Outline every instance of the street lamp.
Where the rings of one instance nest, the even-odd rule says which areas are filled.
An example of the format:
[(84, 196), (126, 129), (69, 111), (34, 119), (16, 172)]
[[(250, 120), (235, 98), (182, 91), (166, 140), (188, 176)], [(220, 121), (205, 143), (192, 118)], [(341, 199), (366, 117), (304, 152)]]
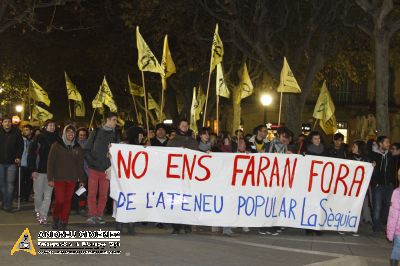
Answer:
[(265, 95), (262, 95), (260, 99), (262, 104), (264, 107), (264, 124), (268, 123), (267, 122), (267, 106), (271, 105), (272, 101), (272, 96), (268, 94), (263, 94)]
[(15, 108), (17, 113), (21, 113), (24, 109), (24, 107), (23, 106), (19, 104), (18, 106), (17, 104)]

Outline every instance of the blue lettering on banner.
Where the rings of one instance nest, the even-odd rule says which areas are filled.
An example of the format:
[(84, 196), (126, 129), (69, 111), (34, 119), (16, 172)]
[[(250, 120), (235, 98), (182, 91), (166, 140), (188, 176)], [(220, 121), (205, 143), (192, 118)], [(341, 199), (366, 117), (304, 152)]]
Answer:
[(327, 209), (324, 205), (328, 200), (327, 198), (322, 198), (319, 205), (321, 209), (321, 217), (318, 218), (317, 214), (312, 214), (307, 217), (309, 218), (304, 218), (304, 215), (306, 207), (306, 198), (303, 199), (303, 204), (301, 222), (301, 226), (313, 227), (317, 226), (317, 220), (322, 221), (318, 225), (320, 227), (334, 227), (338, 231), (344, 228), (356, 228), (359, 216), (355, 215), (352, 215), (351, 211), (348, 211), (348, 213), (336, 213), (330, 208)]
[(189, 209), (185, 208), (185, 205), (187, 205), (190, 203), (185, 198), (189, 197), (193, 197), (191, 196), (193, 195), (183, 194), (182, 199), (182, 208), (180, 208), (184, 211), (192, 211)]
[(267, 218), (278, 218), (276, 217), (291, 219), (295, 220), (296, 219), (294, 211), (297, 205), (296, 199), (286, 199), (284, 196), (279, 202), (277, 197), (271, 197), (258, 195), (256, 196), (244, 196), (240, 195), (238, 197), (237, 214), (238, 216), (243, 215), (257, 217), (258, 215), (262, 215)]
[(126, 210), (133, 210), (137, 208), (135, 207), (129, 208), (130, 204), (133, 203), (133, 200), (130, 200), (131, 196), (133, 196), (137, 194), (135, 193), (127, 193), (127, 199)]
[(130, 199), (137, 194), (135, 193), (129, 193), (125, 196), (122, 191), (121, 193), (120, 191), (118, 198), (117, 204), (117, 208), (122, 208), (126, 203), (126, 210), (134, 210), (137, 208), (135, 207), (130, 207), (130, 206), (133, 202), (134, 201)]
[[(182, 194), (174, 192), (146, 192), (146, 209), (155, 208), (165, 209), (167, 208), (171, 210), (178, 209), (187, 212), (206, 212), (218, 214), (222, 212), (224, 204), (224, 200), (223, 196), (212, 195), (208, 194), (203, 194), (201, 193), (197, 195), (186, 194)], [(125, 201), (125, 196), (121, 193), (120, 197)]]

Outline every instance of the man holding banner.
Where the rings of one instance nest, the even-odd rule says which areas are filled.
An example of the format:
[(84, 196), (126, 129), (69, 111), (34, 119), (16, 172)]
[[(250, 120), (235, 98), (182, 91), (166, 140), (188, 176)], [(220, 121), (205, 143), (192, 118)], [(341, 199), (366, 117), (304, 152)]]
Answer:
[[(166, 147), (175, 147), (184, 148), (192, 150), (199, 150), (197, 141), (192, 137), (192, 132), (189, 128), (189, 122), (185, 119), (181, 119), (178, 123), (178, 128), (176, 137), (168, 142)], [(176, 235), (179, 234), (182, 227), (183, 226), (185, 233), (191, 233), (192, 230), (191, 225), (181, 224), (173, 224), (173, 230), (172, 234)]]

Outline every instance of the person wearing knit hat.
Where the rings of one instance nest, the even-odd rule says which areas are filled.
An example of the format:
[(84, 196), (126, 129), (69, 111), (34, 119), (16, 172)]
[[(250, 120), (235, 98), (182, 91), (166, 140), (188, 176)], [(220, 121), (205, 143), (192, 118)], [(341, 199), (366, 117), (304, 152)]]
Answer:
[(156, 127), (155, 137), (151, 139), (151, 146), (157, 146), (166, 147), (168, 142), (167, 133), (167, 126), (163, 123), (159, 123), (161, 124), (157, 124)]

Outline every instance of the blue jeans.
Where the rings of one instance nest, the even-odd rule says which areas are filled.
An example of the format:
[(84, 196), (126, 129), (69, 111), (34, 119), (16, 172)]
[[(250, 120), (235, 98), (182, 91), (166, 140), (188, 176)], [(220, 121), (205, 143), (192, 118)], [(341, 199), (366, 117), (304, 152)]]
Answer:
[(382, 231), (384, 230), (383, 226), (386, 225), (393, 189), (393, 185), (391, 184), (389, 185), (381, 185), (373, 187), (372, 190), (373, 213), (372, 217), (373, 223), (373, 231)]
[(8, 208), (12, 207), (13, 200), (14, 186), (16, 178), (16, 168), (15, 164), (0, 164), (0, 190), (3, 196), (3, 208), (7, 209)]

